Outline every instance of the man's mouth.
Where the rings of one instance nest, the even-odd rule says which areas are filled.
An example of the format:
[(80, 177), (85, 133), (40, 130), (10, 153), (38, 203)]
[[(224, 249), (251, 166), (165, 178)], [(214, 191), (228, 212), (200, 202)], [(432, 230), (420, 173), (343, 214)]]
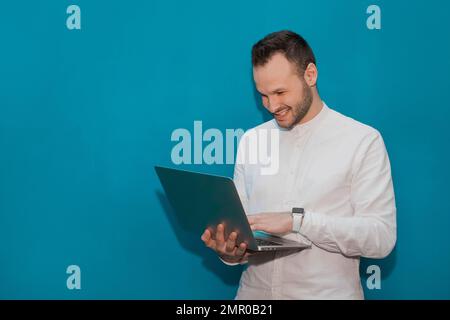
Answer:
[(286, 115), (288, 112), (290, 108), (287, 107), (282, 109), (277, 111), (278, 112), (273, 113), (274, 117), (278, 120), (283, 120)]

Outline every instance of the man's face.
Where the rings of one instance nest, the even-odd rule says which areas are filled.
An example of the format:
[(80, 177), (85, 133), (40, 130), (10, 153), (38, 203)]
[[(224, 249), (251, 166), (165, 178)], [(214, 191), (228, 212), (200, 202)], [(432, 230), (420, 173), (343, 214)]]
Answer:
[(275, 53), (264, 66), (253, 67), (253, 74), (256, 87), (261, 94), (264, 107), (273, 115), (280, 127), (287, 128), (291, 128), (300, 122), (307, 113), (312, 103), (312, 93), (311, 88), (307, 85), (305, 80), (297, 73), (296, 65), (287, 60), (284, 55), (280, 53)]

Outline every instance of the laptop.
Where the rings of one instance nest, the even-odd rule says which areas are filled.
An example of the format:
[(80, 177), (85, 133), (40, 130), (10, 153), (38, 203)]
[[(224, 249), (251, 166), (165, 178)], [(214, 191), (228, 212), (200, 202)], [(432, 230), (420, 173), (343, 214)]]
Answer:
[(225, 240), (229, 234), (234, 231), (238, 233), (236, 244), (243, 242), (247, 243), (248, 250), (255, 251), (286, 250), (298, 249), (311, 247), (311, 242), (306, 238), (299, 236), (300, 241), (295, 241), (260, 231), (252, 232), (248, 220), (233, 180), (226, 177), (158, 166), (154, 167), (168, 199), (173, 209), (178, 222), (184, 230), (200, 236), (207, 227), (214, 236), (217, 225), (221, 223), (225, 225)]

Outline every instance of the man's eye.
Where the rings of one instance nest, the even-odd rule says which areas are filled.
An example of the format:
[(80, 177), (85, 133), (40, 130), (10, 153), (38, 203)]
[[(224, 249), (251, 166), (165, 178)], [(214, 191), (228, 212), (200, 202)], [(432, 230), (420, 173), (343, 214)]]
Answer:
[(278, 92), (275, 94), (279, 95), (283, 95), (285, 93), (283, 90), (282, 92)]

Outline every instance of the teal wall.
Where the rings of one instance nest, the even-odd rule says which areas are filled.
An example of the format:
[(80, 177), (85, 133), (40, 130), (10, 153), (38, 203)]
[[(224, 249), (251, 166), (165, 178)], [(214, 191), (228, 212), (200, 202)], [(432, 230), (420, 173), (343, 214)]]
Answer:
[[(242, 269), (225, 267), (202, 244), (199, 237), (184, 233), (178, 229), (153, 169), (154, 164), (171, 166), (172, 132), (178, 128), (192, 129), (194, 120), (202, 120), (204, 129), (250, 128), (270, 118), (261, 108), (252, 84), (250, 60), (251, 45), (269, 32), (289, 28), (303, 35), (311, 44), (318, 60), (320, 94), (330, 107), (377, 128), (383, 135), (391, 159), (398, 211), (398, 240), (396, 250), (385, 260), (363, 260), (361, 271), (367, 299), (450, 298), (450, 256), (449, 147), (450, 53), (448, 16), (450, 2), (442, 0), (414, 1), (399, 0), (241, 1), (118, 1), (12, 1), (1, 4), (0, 16), (0, 298), (73, 299), (87, 298), (162, 299), (233, 298)], [(380, 265), (382, 274), (382, 290), (368, 290), (365, 285), (366, 267), (373, 264)], [(66, 8), (73, 3), (81, 7), (81, 30), (68, 30), (66, 26)], [(366, 9), (372, 3), (381, 7), (382, 30), (368, 30)], [(71, 263), (81, 267), (81, 290), (68, 290), (66, 269)], [(233, 165), (183, 165), (186, 169), (232, 175)]]

